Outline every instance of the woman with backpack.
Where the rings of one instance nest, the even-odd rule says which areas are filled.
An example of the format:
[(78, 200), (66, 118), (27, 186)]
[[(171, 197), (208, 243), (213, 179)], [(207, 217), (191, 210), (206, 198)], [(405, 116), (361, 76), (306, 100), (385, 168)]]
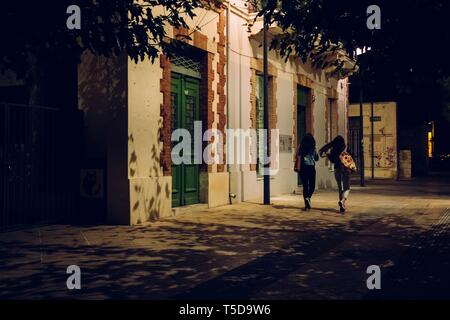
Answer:
[(316, 150), (316, 145), (314, 137), (308, 132), (303, 138), (301, 142), (297, 148), (296, 154), (295, 171), (300, 173), (300, 177), (302, 182), (303, 188), (303, 194), (305, 206), (304, 211), (311, 209), (311, 198), (314, 192), (315, 188), (316, 175), (315, 164), (319, 159), (319, 156)]
[(350, 191), (350, 175), (351, 171), (346, 167), (342, 161), (342, 155), (346, 160), (348, 156), (351, 162), (354, 162), (350, 155), (345, 152), (346, 148), (346, 144), (344, 139), (342, 136), (338, 135), (329, 143), (322, 147), (319, 151), (320, 156), (323, 157), (325, 152), (329, 160), (333, 163), (334, 167), (334, 173), (336, 181), (338, 186), (339, 196), (339, 200), (338, 204), (341, 213), (344, 214), (346, 207), (346, 202), (348, 198)]

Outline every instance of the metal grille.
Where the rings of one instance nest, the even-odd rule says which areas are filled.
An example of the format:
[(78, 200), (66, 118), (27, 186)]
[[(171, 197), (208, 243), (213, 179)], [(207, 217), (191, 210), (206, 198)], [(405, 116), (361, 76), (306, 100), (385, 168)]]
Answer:
[(360, 139), (361, 141), (360, 134), (360, 121), (359, 117), (349, 117), (349, 132), (348, 151), (351, 153), (359, 171), (360, 167)]
[[(0, 104), (0, 120), (2, 124), (1, 132), (3, 137), (0, 141), (0, 230), (13, 227), (52, 222), (71, 215), (74, 210), (75, 185), (68, 185), (74, 182), (73, 168), (71, 162), (78, 151), (74, 142), (66, 131), (72, 128), (59, 111), (51, 108), (12, 104)], [(73, 122), (77, 120), (72, 116), (66, 115)], [(68, 148), (61, 147), (62, 143)]]
[(200, 78), (201, 70), (201, 62), (188, 57), (179, 55), (174, 55), (171, 59), (172, 69), (174, 72), (178, 72), (184, 74), (189, 75)]

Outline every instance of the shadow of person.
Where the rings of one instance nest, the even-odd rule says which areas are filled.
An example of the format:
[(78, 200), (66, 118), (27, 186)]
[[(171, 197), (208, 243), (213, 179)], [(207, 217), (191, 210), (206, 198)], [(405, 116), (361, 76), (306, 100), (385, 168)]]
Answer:
[(286, 205), (272, 205), (271, 207), (275, 209), (301, 209), (304, 208), (300, 205), (298, 206)]
[(328, 208), (323, 208), (313, 207), (311, 210), (319, 211), (325, 213), (329, 212), (332, 213), (340, 213), (338, 209)]

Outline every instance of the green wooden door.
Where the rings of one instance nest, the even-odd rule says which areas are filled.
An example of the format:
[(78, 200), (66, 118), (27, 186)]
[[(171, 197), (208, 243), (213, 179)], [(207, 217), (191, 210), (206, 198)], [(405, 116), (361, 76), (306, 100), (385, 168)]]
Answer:
[[(308, 99), (307, 98), (307, 89), (302, 87), (298, 87), (297, 96), (298, 97), (297, 102), (297, 141), (299, 144), (306, 133), (306, 111)], [(302, 185), (301, 181), (300, 174), (298, 174), (298, 185)]]
[[(199, 121), (199, 80), (175, 73), (172, 73), (172, 130), (183, 128), (189, 130), (191, 137), (191, 143), (190, 154), (188, 156), (191, 160), (190, 164), (184, 163), (172, 166), (172, 206), (174, 207), (198, 203), (199, 201), (199, 165), (194, 163), (194, 121)], [(172, 147), (177, 143), (178, 142), (172, 142)]]

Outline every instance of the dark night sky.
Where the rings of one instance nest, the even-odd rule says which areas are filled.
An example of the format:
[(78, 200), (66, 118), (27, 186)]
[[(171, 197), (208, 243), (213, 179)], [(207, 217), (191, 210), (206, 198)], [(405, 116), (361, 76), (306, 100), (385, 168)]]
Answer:
[[(416, 80), (412, 73), (411, 78), (405, 77), (398, 81), (395, 81), (393, 72), (395, 67), (382, 62), (380, 63), (375, 63), (374, 71), (370, 74), (363, 75), (363, 100), (367, 102), (372, 100), (377, 101), (396, 101), (399, 109), (399, 124), (400, 128), (413, 125), (435, 121), (435, 144), (436, 152), (441, 153), (450, 153), (450, 108), (450, 88), (439, 85), (438, 80), (431, 77)], [(359, 103), (359, 96), (360, 80), (358, 74), (350, 77), (350, 103)], [(405, 88), (400, 84), (405, 84)]]

